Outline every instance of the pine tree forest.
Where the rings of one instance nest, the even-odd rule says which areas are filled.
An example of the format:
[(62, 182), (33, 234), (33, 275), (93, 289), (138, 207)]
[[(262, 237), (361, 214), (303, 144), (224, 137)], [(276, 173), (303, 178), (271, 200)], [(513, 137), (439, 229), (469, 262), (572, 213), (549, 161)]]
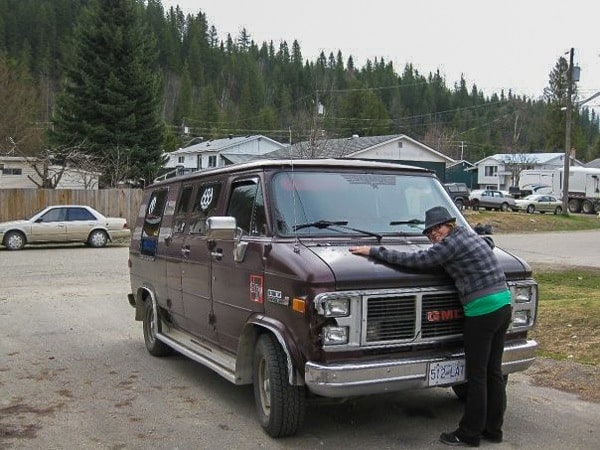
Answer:
[[(165, 129), (161, 136), (163, 149), (169, 151), (185, 145), (198, 136), (207, 139), (235, 135), (262, 134), (284, 143), (306, 141), (313, 132), (328, 138), (393, 134), (406, 134), (455, 159), (463, 158), (473, 162), (495, 153), (561, 152), (565, 144), (565, 114), (561, 112), (566, 96), (567, 60), (549, 61), (548, 86), (537, 100), (502, 91), (486, 97), (475, 85), (468, 86), (463, 78), (451, 86), (439, 73), (422, 73), (408, 61), (401, 69), (379, 57), (360, 67), (355, 66), (352, 56), (339, 51), (321, 55), (314, 61), (303, 58), (300, 42), (254, 42), (249, 25), (236, 36), (219, 32), (205, 13), (185, 14), (178, 8), (165, 9), (159, 0), (132, 1), (142, 23), (153, 37), (157, 50), (147, 77), (157, 79), (161, 122)], [(23, 131), (21, 143), (33, 151), (47, 140), (60, 105), (72, 44), (82, 11), (93, 0), (0, 0), (0, 77), (8, 68), (17, 89), (34, 89), (36, 99), (29, 112), (29, 132)], [(572, 142), (578, 160), (587, 161), (600, 157), (600, 118), (593, 110), (575, 109)], [(12, 131), (0, 128), (3, 140)]]

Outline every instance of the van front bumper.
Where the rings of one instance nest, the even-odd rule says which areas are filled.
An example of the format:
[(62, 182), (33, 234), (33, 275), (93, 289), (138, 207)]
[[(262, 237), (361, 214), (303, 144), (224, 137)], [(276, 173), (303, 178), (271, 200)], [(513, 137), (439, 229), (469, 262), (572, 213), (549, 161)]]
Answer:
[[(429, 387), (427, 376), (428, 364), (433, 363), (453, 360), (464, 358), (464, 352), (445, 354), (442, 358), (438, 355), (427, 358), (414, 358), (373, 361), (366, 363), (342, 363), (325, 365), (312, 362), (305, 363), (305, 384), (311, 392), (326, 397), (344, 397), (374, 394)], [(537, 342), (533, 340), (522, 340), (506, 343), (504, 350), (502, 367), (504, 374), (525, 370), (535, 361), (535, 352), (538, 346)]]

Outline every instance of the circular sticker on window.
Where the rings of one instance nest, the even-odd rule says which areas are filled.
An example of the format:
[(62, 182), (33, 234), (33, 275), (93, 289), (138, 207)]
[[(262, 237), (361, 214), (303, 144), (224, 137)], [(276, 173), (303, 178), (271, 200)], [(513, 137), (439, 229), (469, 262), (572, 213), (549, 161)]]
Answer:
[(207, 210), (208, 208), (211, 204), (213, 200), (213, 198), (214, 192), (213, 187), (208, 187), (203, 193), (200, 202), (200, 206), (203, 211)]

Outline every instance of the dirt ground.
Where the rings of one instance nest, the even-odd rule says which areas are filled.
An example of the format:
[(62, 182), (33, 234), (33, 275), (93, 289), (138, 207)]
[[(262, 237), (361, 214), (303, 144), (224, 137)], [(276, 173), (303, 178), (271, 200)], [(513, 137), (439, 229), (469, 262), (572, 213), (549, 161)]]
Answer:
[(542, 358), (538, 357), (532, 366), (527, 370), (527, 374), (532, 377), (536, 385), (557, 389), (577, 395), (583, 400), (591, 402), (600, 403), (600, 367), (582, 364), (569, 361), (559, 361), (547, 358)]

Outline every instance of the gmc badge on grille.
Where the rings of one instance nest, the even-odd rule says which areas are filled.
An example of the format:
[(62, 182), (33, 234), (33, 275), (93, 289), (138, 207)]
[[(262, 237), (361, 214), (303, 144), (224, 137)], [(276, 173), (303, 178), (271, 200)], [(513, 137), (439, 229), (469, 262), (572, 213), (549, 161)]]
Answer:
[(449, 309), (445, 310), (428, 311), (426, 317), (427, 322), (438, 322), (447, 321), (458, 320), (463, 318), (463, 313), (462, 309)]

